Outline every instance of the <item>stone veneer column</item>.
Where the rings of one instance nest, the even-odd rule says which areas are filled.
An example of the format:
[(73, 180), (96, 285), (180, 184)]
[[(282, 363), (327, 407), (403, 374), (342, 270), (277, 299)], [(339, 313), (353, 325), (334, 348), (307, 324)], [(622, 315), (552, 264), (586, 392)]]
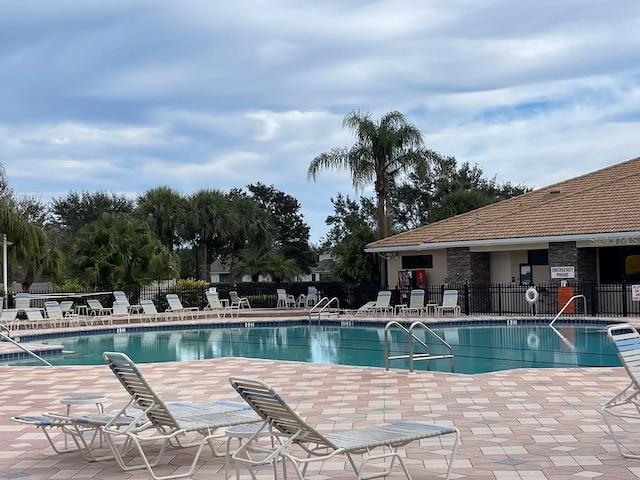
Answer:
[[(576, 242), (549, 242), (548, 257), (549, 267), (573, 266), (575, 270), (575, 279), (569, 279), (569, 281), (580, 281), (580, 273), (578, 261), (578, 250), (576, 246)], [(551, 279), (551, 282), (560, 282), (562, 279)]]
[(467, 281), (471, 281), (472, 275), (472, 267), (471, 254), (468, 247), (447, 248), (447, 276), (453, 281), (450, 283), (463, 283)]
[(597, 282), (597, 248), (580, 248), (578, 251), (578, 266), (576, 275), (577, 277), (579, 271), (580, 281), (584, 281)]

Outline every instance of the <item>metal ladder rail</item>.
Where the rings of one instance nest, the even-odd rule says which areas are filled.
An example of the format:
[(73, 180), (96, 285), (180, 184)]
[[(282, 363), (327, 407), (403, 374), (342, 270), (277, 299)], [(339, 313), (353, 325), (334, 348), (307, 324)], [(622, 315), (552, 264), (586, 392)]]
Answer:
[(451, 371), (452, 373), (454, 370), (454, 359), (453, 350), (450, 344), (431, 329), (427, 325), (420, 321), (413, 322), (409, 329), (410, 334), (409, 339), (409, 351), (412, 352), (413, 348), (412, 339), (416, 339), (419, 343), (424, 344), (421, 340), (417, 338), (413, 332), (414, 329), (419, 327), (435, 339), (448, 350), (449, 354), (433, 355), (428, 355), (428, 358), (422, 354), (412, 355), (409, 360), (410, 364), (410, 371), (413, 371), (413, 364), (414, 358), (419, 360), (423, 359), (428, 361), (432, 360), (449, 358)]
[[(38, 355), (22, 345), (13, 339), (2, 331), (0, 331), (0, 338), (13, 344), (26, 353), (34, 357), (42, 362), (46, 365), (52, 367), (53, 365)], [(0, 330), (6, 330), (7, 332), (11, 331), (4, 325), (0, 323)]]
[(314, 311), (318, 308), (317, 314), (318, 316), (318, 320), (320, 320), (322, 312), (323, 312), (330, 307), (332, 303), (336, 302), (336, 307), (339, 311), (339, 300), (336, 296), (330, 299), (328, 297), (324, 297), (310, 309), (309, 314), (309, 321), (311, 321), (312, 314), (314, 314)]
[[(410, 372), (414, 372), (414, 360), (425, 360), (427, 361), (446, 358), (451, 358), (451, 371), (453, 372), (454, 368), (454, 364), (452, 347), (443, 339), (422, 322), (418, 321), (411, 324), (409, 330), (396, 321), (391, 321), (386, 324), (384, 332), (384, 343), (385, 369), (389, 371), (389, 364), (390, 360), (403, 359), (409, 358), (409, 368)], [(389, 355), (389, 332), (392, 327), (397, 327), (402, 331), (407, 334), (409, 354), (393, 356)], [(439, 355), (431, 355), (427, 344), (420, 339), (416, 337), (412, 330), (418, 327), (423, 328), (429, 334), (436, 339), (449, 350), (449, 354)], [(415, 341), (427, 351), (423, 353), (414, 354), (413, 349), (413, 341)]]
[(576, 299), (581, 298), (583, 299), (583, 305), (585, 314), (586, 316), (587, 308), (586, 297), (583, 295), (574, 295), (568, 300), (562, 308), (557, 314), (554, 319), (550, 322), (549, 326), (553, 326), (555, 322), (560, 316), (568, 307), (571, 303), (575, 301)]

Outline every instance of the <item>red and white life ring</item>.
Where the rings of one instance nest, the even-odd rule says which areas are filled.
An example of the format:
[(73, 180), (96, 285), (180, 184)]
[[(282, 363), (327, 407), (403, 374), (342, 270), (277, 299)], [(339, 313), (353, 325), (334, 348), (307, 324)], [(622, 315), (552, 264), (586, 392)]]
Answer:
[(535, 287), (532, 286), (526, 290), (525, 295), (526, 301), (530, 304), (536, 303), (538, 299), (539, 295), (539, 294)]

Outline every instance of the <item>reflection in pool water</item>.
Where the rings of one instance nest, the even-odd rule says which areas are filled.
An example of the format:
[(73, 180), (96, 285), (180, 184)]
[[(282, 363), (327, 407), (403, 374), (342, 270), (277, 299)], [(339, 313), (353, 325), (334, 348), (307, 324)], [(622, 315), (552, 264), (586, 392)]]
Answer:
[[(38, 343), (60, 344), (73, 353), (62, 356), (46, 357), (55, 365), (102, 364), (102, 351), (123, 351), (139, 363), (149, 362), (182, 361), (224, 357), (244, 357), (335, 364), (384, 367), (384, 327), (358, 327), (293, 325), (244, 328), (218, 328), (193, 330), (151, 331), (102, 335), (86, 335), (43, 340)], [(603, 327), (578, 325), (560, 326), (555, 329), (545, 325), (495, 325), (433, 328), (435, 332), (452, 346), (455, 358), (455, 373), (477, 373), (518, 368), (620, 366), (617, 356), (607, 337)], [(398, 330), (391, 330), (391, 355), (407, 354), (407, 337)], [(445, 353), (444, 349), (422, 332), (416, 331), (417, 335), (429, 345), (432, 354)], [(430, 370), (450, 371), (450, 360), (436, 360), (431, 362)], [(393, 360), (390, 368), (408, 368), (408, 360)], [(416, 370), (428, 369), (425, 361), (416, 361)], [(36, 365), (34, 361), (20, 361), (11, 364)]]

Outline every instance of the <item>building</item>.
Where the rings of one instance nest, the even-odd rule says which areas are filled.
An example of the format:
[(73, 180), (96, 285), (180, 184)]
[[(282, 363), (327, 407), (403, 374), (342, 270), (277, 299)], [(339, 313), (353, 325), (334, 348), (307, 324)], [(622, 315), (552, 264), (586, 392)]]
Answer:
[(508, 283), (524, 285), (560, 282), (595, 282), (599, 284), (629, 282), (640, 282), (640, 161), (639, 157), (472, 211), (368, 244), (366, 250), (387, 258), (388, 286), (423, 286), (448, 283), (503, 284)]

